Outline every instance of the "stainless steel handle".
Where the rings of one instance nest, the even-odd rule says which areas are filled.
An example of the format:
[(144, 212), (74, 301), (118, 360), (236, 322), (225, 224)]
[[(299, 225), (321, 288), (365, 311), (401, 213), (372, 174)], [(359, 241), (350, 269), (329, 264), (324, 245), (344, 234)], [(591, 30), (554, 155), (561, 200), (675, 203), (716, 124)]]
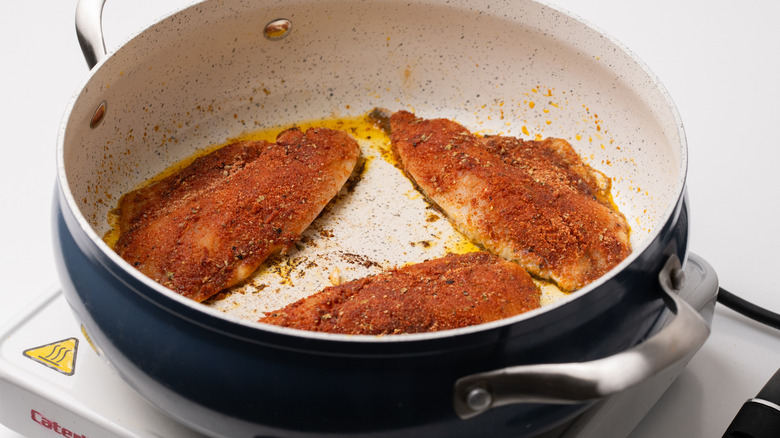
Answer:
[(710, 328), (706, 321), (687, 303), (675, 293), (683, 281), (683, 273), (679, 259), (672, 255), (659, 274), (659, 281), (664, 292), (664, 299), (670, 310), (676, 314), (672, 322), (648, 340), (633, 348), (609, 357), (588, 362), (529, 365), (518, 366), (470, 375), (457, 380), (454, 389), (454, 407), (458, 415), (464, 419), (478, 415), (493, 407), (516, 403), (577, 403), (600, 398), (620, 392), (659, 373), (697, 351), (709, 336)]
[(90, 69), (91, 69), (101, 60), (107, 55), (102, 28), (102, 16), (105, 0), (79, 0), (77, 4), (75, 22), (77, 37), (86, 61)]

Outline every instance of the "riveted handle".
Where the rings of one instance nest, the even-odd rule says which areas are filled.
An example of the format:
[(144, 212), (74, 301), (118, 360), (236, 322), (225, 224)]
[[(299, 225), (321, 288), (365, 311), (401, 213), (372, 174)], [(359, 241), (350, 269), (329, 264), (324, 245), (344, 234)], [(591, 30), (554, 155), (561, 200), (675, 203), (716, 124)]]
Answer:
[(686, 302), (678, 296), (675, 290), (681, 287), (684, 277), (680, 262), (676, 256), (671, 256), (659, 274), (659, 280), (666, 304), (675, 315), (674, 319), (659, 332), (638, 346), (612, 356), (587, 362), (528, 365), (512, 367), (470, 375), (457, 380), (454, 389), (454, 407), (458, 415), (464, 419), (478, 415), (494, 407), (515, 403), (549, 403), (564, 404), (579, 403), (616, 394), (661, 372), (670, 366), (693, 355), (703, 344), (709, 335), (710, 329), (706, 321)]
[(75, 22), (77, 37), (85, 59), (91, 70), (99, 61), (105, 57), (107, 53), (104, 40), (102, 26), (102, 16), (105, 0), (79, 0), (77, 4)]

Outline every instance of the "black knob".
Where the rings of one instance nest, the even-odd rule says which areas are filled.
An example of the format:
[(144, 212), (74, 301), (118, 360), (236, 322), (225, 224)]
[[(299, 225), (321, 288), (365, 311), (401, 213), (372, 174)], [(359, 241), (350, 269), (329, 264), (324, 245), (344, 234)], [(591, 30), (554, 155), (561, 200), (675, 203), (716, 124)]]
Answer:
[(756, 397), (745, 402), (724, 434), (723, 438), (775, 438), (780, 437), (780, 371), (779, 369), (766, 384)]

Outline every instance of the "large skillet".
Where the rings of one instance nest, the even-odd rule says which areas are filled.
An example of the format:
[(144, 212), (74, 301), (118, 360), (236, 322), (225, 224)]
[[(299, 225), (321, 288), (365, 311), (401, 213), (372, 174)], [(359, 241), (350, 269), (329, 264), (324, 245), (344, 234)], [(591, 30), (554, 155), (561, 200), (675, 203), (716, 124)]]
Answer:
[[(58, 188), (55, 200), (55, 247), (63, 289), (80, 322), (103, 357), (139, 392), (170, 415), (208, 434), (228, 436), (318, 436), (332, 434), (475, 436), (489, 430), (491, 436), (525, 436), (547, 430), (586, 408), (592, 401), (640, 382), (696, 351), (709, 333), (707, 324), (674, 294), (688, 246), (688, 209), (685, 198), (687, 154), (682, 124), (669, 96), (648, 69), (617, 42), (554, 7), (530, 1), (429, 0), (412, 2), (344, 0), (334, 1), (206, 1), (177, 12), (138, 34), (115, 52), (105, 57), (100, 28), (101, 0), (80, 1), (76, 27), (92, 72), (66, 112), (58, 143)], [(479, 132), (567, 138), (590, 164), (613, 178), (615, 201), (631, 222), (634, 253), (608, 274), (582, 290), (528, 314), (480, 326), (428, 334), (370, 337), (314, 334), (258, 324), (212, 306), (193, 303), (147, 279), (118, 257), (101, 239), (109, 227), (106, 218), (120, 195), (199, 149), (251, 130), (327, 117), (358, 115), (376, 107), (413, 110), (422, 117), (450, 117)], [(649, 330), (666, 307), (678, 314), (667, 329), (647, 340)], [(398, 254), (395, 241), (365, 250)], [(367, 236), (382, 223), (364, 228)]]

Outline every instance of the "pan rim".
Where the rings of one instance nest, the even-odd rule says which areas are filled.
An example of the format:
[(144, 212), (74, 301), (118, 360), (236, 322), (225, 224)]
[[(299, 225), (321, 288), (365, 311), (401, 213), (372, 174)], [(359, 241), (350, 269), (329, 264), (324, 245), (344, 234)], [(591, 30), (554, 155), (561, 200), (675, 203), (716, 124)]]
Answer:
[[(104, 64), (111, 61), (116, 53), (126, 46), (127, 40), (115, 51), (107, 55), (91, 70), (67, 105), (57, 138), (57, 184), (67, 207), (77, 222), (81, 231), (85, 233), (92, 245), (117, 268), (171, 303), (248, 329), (322, 342), (343, 342), (376, 344), (424, 341), (463, 336), (510, 326), (555, 310), (579, 299), (597, 289), (639, 258), (659, 236), (664, 225), (672, 219), (685, 193), (688, 168), (688, 147), (682, 120), (671, 96), (655, 73), (625, 45), (593, 24), (546, 1), (529, 0), (584, 25), (600, 35), (624, 52), (644, 74), (661, 97), (674, 122), (680, 155), (679, 176), (674, 192), (674, 202), (670, 202), (660, 216), (655, 227), (650, 231), (640, 247), (634, 249), (630, 255), (607, 273), (585, 287), (549, 305), (501, 320), (471, 326), (433, 332), (379, 336), (371, 335), (350, 335), (314, 332), (271, 325), (243, 319), (197, 303), (155, 282), (138, 271), (111, 249), (95, 231), (81, 211), (71, 191), (65, 164), (65, 139), (74, 109), (79, 102), (83, 91)], [(196, 2), (163, 17), (154, 24), (133, 35), (129, 40), (138, 37), (155, 25), (203, 2)], [(169, 306), (165, 306), (168, 311), (181, 315)]]

